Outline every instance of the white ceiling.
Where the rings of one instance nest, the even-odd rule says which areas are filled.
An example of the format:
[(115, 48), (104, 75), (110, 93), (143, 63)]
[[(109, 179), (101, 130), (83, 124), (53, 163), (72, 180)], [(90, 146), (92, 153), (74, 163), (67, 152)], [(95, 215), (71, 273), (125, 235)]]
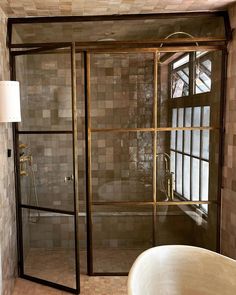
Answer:
[(8, 17), (42, 16), (84, 15), (100, 15), (123, 14), (155, 13), (176, 12), (195, 11), (218, 10), (226, 9), (228, 5), (232, 4), (236, 0), (0, 0), (0, 6)]

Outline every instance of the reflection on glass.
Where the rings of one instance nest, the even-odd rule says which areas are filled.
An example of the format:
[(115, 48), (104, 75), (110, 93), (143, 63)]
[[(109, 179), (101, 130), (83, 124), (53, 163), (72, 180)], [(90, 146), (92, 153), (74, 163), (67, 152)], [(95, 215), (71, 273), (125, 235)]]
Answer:
[(72, 216), (62, 214), (40, 211), (40, 217), (36, 222), (32, 222), (33, 218), (38, 216), (38, 212), (36, 210), (22, 209), (23, 233), (24, 270), (24, 273), (33, 277), (49, 281), (69, 287), (74, 288), (76, 287), (75, 265), (75, 257), (74, 224), (74, 217)]

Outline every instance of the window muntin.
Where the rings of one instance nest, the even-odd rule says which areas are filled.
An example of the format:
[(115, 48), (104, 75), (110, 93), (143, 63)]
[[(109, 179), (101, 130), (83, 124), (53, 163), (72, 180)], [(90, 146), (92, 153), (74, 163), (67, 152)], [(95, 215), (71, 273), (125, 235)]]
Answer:
[[(193, 201), (207, 201), (209, 193), (209, 143), (210, 139), (209, 134), (209, 130), (177, 130), (171, 132), (171, 140), (170, 144), (171, 148), (171, 170), (175, 175), (175, 190), (176, 196), (185, 198), (185, 199)], [(209, 126), (210, 116), (210, 106), (195, 106), (197, 107), (176, 108), (172, 109), (172, 127), (198, 127)], [(203, 210), (207, 211), (207, 206), (199, 205)]]
[[(210, 127), (210, 106), (199, 103), (189, 103), (194, 99), (195, 95), (199, 95), (211, 92), (212, 88), (212, 55), (208, 52), (202, 51), (182, 55), (172, 62), (169, 68), (170, 72), (170, 77), (171, 99), (182, 98), (181, 100), (186, 101), (186, 107), (179, 107), (173, 103), (172, 110), (172, 127), (195, 127), (195, 130), (177, 130), (171, 132), (171, 156), (173, 157), (171, 166), (175, 175), (176, 184), (175, 189), (176, 196), (189, 200), (196, 201), (207, 201), (209, 198), (209, 154), (210, 130), (205, 130), (197, 129), (197, 127)], [(209, 205), (199, 205), (206, 213)], [(180, 167), (182, 164), (182, 170)]]

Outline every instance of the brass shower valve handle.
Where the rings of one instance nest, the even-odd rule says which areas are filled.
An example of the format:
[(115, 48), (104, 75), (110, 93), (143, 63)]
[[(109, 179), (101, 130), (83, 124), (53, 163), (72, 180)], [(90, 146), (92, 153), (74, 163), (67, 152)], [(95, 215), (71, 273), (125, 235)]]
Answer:
[(72, 182), (74, 180), (74, 176), (72, 175), (68, 176), (65, 176), (64, 181), (65, 183)]

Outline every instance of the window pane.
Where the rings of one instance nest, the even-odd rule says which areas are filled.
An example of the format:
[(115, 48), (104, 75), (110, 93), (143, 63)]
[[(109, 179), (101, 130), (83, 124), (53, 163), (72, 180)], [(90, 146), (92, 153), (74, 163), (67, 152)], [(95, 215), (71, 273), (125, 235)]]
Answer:
[(187, 66), (182, 68), (178, 70), (177, 69), (172, 71), (172, 97), (175, 98), (181, 97), (189, 95), (189, 67)]
[(199, 130), (196, 130), (192, 131), (193, 133), (192, 151), (192, 155), (199, 157), (200, 155), (200, 132)]
[(171, 149), (175, 149), (176, 139), (176, 131), (171, 131)]
[(186, 130), (185, 132), (184, 130), (184, 152), (188, 154), (190, 154), (190, 148), (191, 136), (191, 132), (190, 130)]
[(177, 125), (177, 109), (173, 109), (172, 112), (172, 127), (176, 127)]
[(198, 127), (200, 126), (201, 118), (201, 107), (194, 107), (193, 110), (193, 125), (194, 127)]
[(209, 106), (205, 106), (204, 108), (203, 106), (203, 119), (202, 126), (210, 126), (210, 108)]
[(178, 151), (182, 151), (183, 149), (183, 131), (177, 131), (177, 149)]
[(173, 69), (177, 68), (183, 65), (188, 62), (189, 62), (189, 54), (186, 55), (182, 58), (173, 63)]
[(185, 126), (187, 127), (191, 127), (192, 110), (192, 108), (185, 108)]
[(210, 133), (209, 130), (203, 130), (202, 133), (202, 158), (207, 159), (208, 161), (209, 157), (209, 137)]
[(176, 185), (176, 189), (177, 193), (181, 194), (182, 196), (182, 155), (178, 153), (177, 154), (177, 170), (176, 181), (177, 181)]
[(184, 156), (184, 173), (183, 177), (184, 181), (184, 189), (183, 187), (184, 193), (184, 197), (188, 199), (190, 199), (190, 157), (188, 156)]
[(179, 108), (178, 111), (178, 127), (183, 127), (184, 115), (184, 109), (183, 108)]
[(201, 200), (206, 201), (210, 200), (209, 199), (209, 163), (205, 161), (202, 161), (201, 164)]
[(198, 159), (192, 158), (192, 200), (194, 201), (198, 201), (199, 199), (199, 172), (200, 168), (199, 164), (200, 160)]
[(176, 153), (172, 151), (171, 152), (171, 159), (170, 166), (171, 164), (170, 168), (170, 171), (174, 174), (173, 177), (174, 175), (173, 187), (174, 191), (175, 189), (175, 163)]
[(201, 93), (203, 93), (211, 91), (211, 77), (212, 63), (210, 59), (202, 58), (197, 58), (196, 63), (196, 69), (195, 76), (196, 74), (195, 85), (195, 92), (196, 94)]

